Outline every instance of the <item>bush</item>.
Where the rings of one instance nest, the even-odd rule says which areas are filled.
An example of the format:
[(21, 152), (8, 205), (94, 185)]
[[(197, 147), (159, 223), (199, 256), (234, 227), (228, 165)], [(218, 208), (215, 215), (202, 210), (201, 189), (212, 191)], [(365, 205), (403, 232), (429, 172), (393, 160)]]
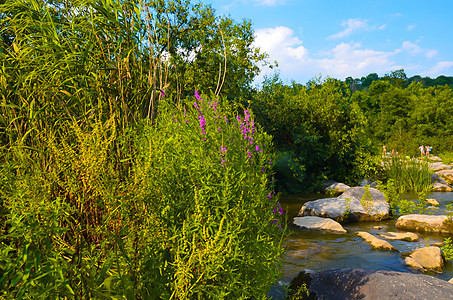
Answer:
[(8, 233), (1, 238), (0, 254), (3, 297), (12, 298), (54, 297), (99, 298), (123, 297), (132, 298), (230, 298), (263, 297), (280, 272), (279, 258), (283, 251), (281, 243), (285, 234), (279, 205), (269, 182), (272, 154), (271, 138), (256, 127), (249, 112), (235, 116), (215, 101), (203, 101), (199, 96), (194, 104), (178, 107), (162, 103), (156, 126), (143, 122), (119, 137), (114, 118), (104, 124), (98, 120), (86, 129), (69, 122), (60, 131), (66, 130), (63, 136), (41, 134), (38, 139), (47, 145), (44, 152), (17, 147), (10, 163), (1, 164), (6, 178), (2, 196), (7, 212), (6, 219)]

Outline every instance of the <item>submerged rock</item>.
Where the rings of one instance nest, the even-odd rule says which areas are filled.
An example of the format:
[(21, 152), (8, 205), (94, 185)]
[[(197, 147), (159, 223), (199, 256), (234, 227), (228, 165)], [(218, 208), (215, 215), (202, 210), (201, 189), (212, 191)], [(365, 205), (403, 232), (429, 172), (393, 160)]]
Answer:
[[(300, 210), (298, 216), (316, 216), (330, 218), (340, 222), (373, 221), (377, 221), (389, 218), (390, 206), (385, 200), (384, 194), (376, 189), (372, 188), (356, 187), (352, 187), (336, 198), (328, 198), (311, 201), (305, 203)], [(364, 193), (368, 190), (367, 194)]]
[(412, 242), (416, 241), (420, 238), (419, 237), (417, 234), (410, 232), (389, 232), (385, 233), (382, 233), (378, 235), (389, 240), (400, 240)]
[(439, 247), (431, 246), (428, 247), (417, 249), (411, 252), (408, 257), (405, 258), (405, 264), (412, 267), (419, 269), (423, 271), (428, 271), (443, 272), (444, 260), (441, 253), (441, 249)]
[(347, 231), (337, 222), (329, 218), (324, 218), (313, 216), (306, 216), (304, 217), (295, 217), (293, 221), (293, 224), (299, 227), (314, 230), (323, 230), (332, 231), (338, 233), (346, 233)]
[(429, 232), (453, 233), (453, 221), (444, 215), (430, 215), (412, 214), (410, 215), (405, 215), (398, 218), (396, 224), (395, 223), (396, 228), (406, 230), (412, 231)]
[(300, 272), (298, 276), (291, 281), (289, 294), (292, 294), (305, 284), (308, 289), (309, 296), (298, 299), (322, 299), (327, 300), (350, 299), (396, 299), (400, 300), (417, 299), (428, 299), (432, 300), (443, 299), (451, 299), (453, 294), (453, 284), (448, 282), (428, 275), (397, 272), (393, 271), (357, 269), (329, 269), (316, 272)]
[(384, 240), (378, 238), (366, 232), (356, 232), (356, 234), (363, 238), (366, 242), (370, 244), (373, 248), (378, 249), (393, 251), (398, 251), (397, 249), (393, 247), (390, 243)]

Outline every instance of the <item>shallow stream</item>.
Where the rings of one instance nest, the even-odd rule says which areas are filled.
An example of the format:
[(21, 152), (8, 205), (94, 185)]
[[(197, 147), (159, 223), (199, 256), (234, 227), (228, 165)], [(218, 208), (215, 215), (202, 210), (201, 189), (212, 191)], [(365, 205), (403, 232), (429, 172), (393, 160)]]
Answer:
[[(378, 233), (393, 231), (398, 231), (395, 227), (396, 218), (379, 222), (368, 222), (347, 224), (342, 226), (349, 232), (345, 234), (337, 234), (324, 232), (303, 230), (291, 227), (292, 233), (286, 241), (287, 250), (283, 264), (284, 274), (282, 281), (289, 283), (301, 270), (306, 269), (315, 271), (332, 268), (362, 268), (378, 270), (387, 270), (416, 273), (416, 271), (404, 265), (404, 258), (400, 254), (424, 247), (428, 244), (440, 243), (450, 235), (431, 233), (416, 233), (421, 237), (417, 242), (395, 241), (389, 241), (400, 253), (387, 251), (375, 250), (361, 238), (353, 233), (360, 231), (366, 231), (378, 237)], [(305, 202), (326, 197), (325, 195), (308, 195), (284, 195), (280, 197), (281, 206), (288, 215), (288, 222), (292, 223), (293, 218)], [(441, 207), (428, 209), (435, 215), (445, 214), (445, 206), (453, 202), (453, 192), (449, 193), (434, 192), (426, 197), (435, 199), (440, 203)], [(444, 274), (429, 274), (444, 280), (453, 278), (452, 261), (446, 263)], [(418, 195), (412, 194), (405, 194), (403, 198), (416, 200)], [(375, 226), (383, 226), (383, 229), (374, 229)]]

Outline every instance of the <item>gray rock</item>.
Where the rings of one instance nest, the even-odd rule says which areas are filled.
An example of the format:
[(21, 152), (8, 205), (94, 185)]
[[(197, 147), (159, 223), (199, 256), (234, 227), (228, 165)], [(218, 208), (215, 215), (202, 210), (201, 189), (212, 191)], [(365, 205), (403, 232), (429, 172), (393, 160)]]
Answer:
[(376, 189), (372, 188), (368, 188), (371, 199), (362, 199), (366, 188), (362, 187), (352, 187), (336, 198), (328, 198), (311, 201), (305, 203), (300, 210), (298, 216), (315, 216), (331, 218), (340, 222), (375, 221), (389, 218), (389, 213), (390, 209), (389, 205), (385, 200), (384, 194)]
[(432, 246), (426, 247), (414, 250), (410, 253), (408, 257), (405, 258), (405, 264), (412, 267), (419, 269), (423, 271), (428, 271), (443, 272), (444, 260), (441, 253), (441, 249), (439, 247)]
[(443, 170), (450, 170), (453, 168), (449, 165), (446, 165), (441, 162), (436, 162), (432, 163), (429, 163), (430, 170), (431, 169), (435, 171), (435, 172)]
[(399, 229), (411, 231), (430, 232), (453, 233), (453, 221), (450, 221), (447, 216), (443, 215), (430, 215), (413, 214), (409, 215), (405, 215), (398, 218), (396, 222), (395, 227)]
[(448, 182), (447, 182), (440, 176), (436, 173), (433, 173), (431, 177), (431, 184), (433, 184), (437, 182), (443, 184), (448, 185)]
[(313, 216), (306, 216), (304, 217), (295, 217), (293, 221), (293, 224), (299, 227), (307, 229), (316, 230), (323, 230), (332, 231), (336, 233), (346, 233), (347, 231), (337, 222), (333, 220), (328, 218), (324, 218)]
[(453, 190), (450, 185), (441, 183), (439, 182), (435, 182), (433, 185), (433, 191), (436, 192), (452, 192)]
[(435, 173), (437, 174), (443, 178), (449, 184), (453, 184), (453, 170), (442, 170)]
[(330, 180), (323, 182), (323, 187), (324, 191), (326, 194), (337, 195), (344, 192), (345, 191), (351, 187), (348, 185), (331, 180)]
[(422, 274), (417, 274), (380, 270), (382, 271), (359, 269), (330, 269), (321, 271), (308, 273), (302, 272), (295, 278), (292, 281), (290, 285), (290, 295), (301, 286), (305, 283), (308, 287), (309, 297), (301, 299), (315, 299), (334, 300), (343, 299), (347, 300), (358, 299), (396, 299), (400, 300), (417, 299), (428, 299), (432, 300), (445, 299), (452, 299), (453, 291), (453, 284), (443, 280), (430, 276)]

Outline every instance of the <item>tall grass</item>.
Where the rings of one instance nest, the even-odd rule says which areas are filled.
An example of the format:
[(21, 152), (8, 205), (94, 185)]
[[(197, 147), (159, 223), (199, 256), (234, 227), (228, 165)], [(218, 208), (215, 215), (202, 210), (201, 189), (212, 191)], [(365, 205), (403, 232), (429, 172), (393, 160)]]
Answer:
[(11, 46), (1, 45), (0, 62), (0, 214), (0, 297), (10, 299), (50, 298), (145, 299), (230, 298), (234, 299), (263, 298), (280, 271), (281, 242), (285, 232), (279, 206), (270, 180), (273, 151), (270, 138), (254, 125), (253, 114), (230, 107), (215, 97), (197, 95), (186, 99), (163, 97), (169, 66), (155, 49), (156, 31), (152, 16), (141, 3), (130, 1), (73, 1), (71, 6), (53, 6), (38, 0), (12, 1), (1, 4), (0, 9), (7, 17), (0, 22), (16, 36)]
[(406, 158), (399, 155), (393, 155), (384, 159), (383, 163), (385, 176), (393, 181), (394, 186), (400, 193), (412, 191), (418, 193), (430, 191), (432, 189), (431, 182), (431, 173), (427, 162), (413, 158), (411, 159)]

